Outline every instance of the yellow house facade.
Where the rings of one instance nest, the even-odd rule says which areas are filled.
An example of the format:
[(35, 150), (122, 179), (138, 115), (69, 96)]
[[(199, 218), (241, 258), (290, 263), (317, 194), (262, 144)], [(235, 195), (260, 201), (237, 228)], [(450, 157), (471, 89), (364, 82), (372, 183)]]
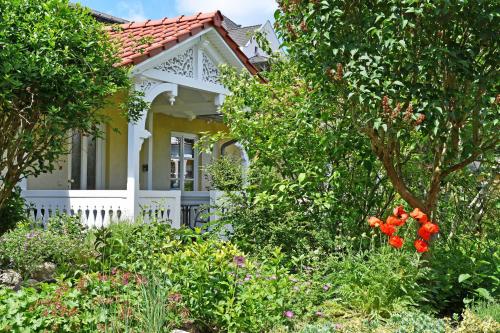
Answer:
[[(101, 128), (103, 135), (98, 138), (87, 137), (79, 134), (70, 135), (68, 139), (69, 154), (60, 159), (52, 173), (28, 179), (21, 184), (22, 195), (27, 199), (33, 219), (45, 220), (58, 212), (81, 216), (84, 222), (90, 226), (104, 226), (115, 220), (142, 218), (146, 220), (159, 219), (169, 221), (175, 228), (185, 224), (193, 225), (197, 222), (205, 205), (209, 205), (214, 196), (204, 168), (221, 155), (221, 147), (228, 154), (235, 154), (247, 160), (244, 151), (236, 144), (229, 145), (222, 141), (215, 145), (212, 153), (201, 153), (195, 144), (203, 133), (227, 132), (226, 126), (222, 123), (219, 111), (226, 95), (230, 93), (219, 81), (218, 65), (227, 64), (237, 69), (255, 74), (256, 70), (232, 40), (222, 26), (222, 15), (218, 12), (178, 18), (125, 24), (119, 29), (107, 31), (121, 46), (121, 66), (130, 66), (136, 89), (150, 106), (135, 123), (130, 123), (121, 115), (118, 105), (125, 99), (125, 94), (114, 95), (104, 112), (111, 120)], [(151, 36), (153, 41), (139, 49), (130, 46), (136, 36)]]

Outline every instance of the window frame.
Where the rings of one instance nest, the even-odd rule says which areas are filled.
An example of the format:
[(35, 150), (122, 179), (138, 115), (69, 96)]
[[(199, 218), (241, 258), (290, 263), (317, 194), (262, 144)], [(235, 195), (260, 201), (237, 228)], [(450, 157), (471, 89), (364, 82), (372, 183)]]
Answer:
[[(72, 130), (68, 140), (69, 151), (67, 155), (68, 167), (68, 186), (70, 190), (87, 190), (87, 184), (88, 154), (88, 145), (89, 137), (85, 135), (81, 135), (80, 160), (81, 167), (80, 170), (80, 189), (72, 188), (73, 181), (72, 174), (72, 140), (74, 133)], [(106, 134), (104, 125), (101, 125), (100, 128), (102, 135), (96, 138), (96, 161), (95, 190), (104, 190), (106, 181), (105, 172), (106, 151), (105, 140)]]
[[(194, 140), (194, 145), (199, 140), (199, 136), (195, 134), (191, 133), (171, 131), (170, 134), (169, 148), (170, 152), (169, 159), (170, 170), (169, 175), (169, 186), (171, 190), (178, 190), (185, 191), (185, 179), (186, 181), (184, 166), (184, 161), (192, 159), (184, 157), (184, 139), (190, 139)], [(171, 178), (172, 171), (171, 167), (172, 157), (172, 137), (177, 137), (181, 138), (181, 143), (179, 147), (179, 178)], [(193, 192), (198, 191), (199, 171), (199, 156), (197, 149), (193, 146), (193, 186), (193, 190), (187, 192)], [(179, 181), (179, 188), (172, 188), (172, 181), (178, 179)]]

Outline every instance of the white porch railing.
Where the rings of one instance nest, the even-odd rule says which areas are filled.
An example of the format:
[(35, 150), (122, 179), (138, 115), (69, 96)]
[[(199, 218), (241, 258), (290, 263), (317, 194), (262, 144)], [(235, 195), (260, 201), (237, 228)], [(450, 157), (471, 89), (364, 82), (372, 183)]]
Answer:
[[(112, 222), (117, 222), (131, 219), (129, 207), (128, 192), (124, 190), (24, 190), (21, 195), (26, 199), (28, 216), (35, 221), (45, 224), (49, 218), (57, 214), (67, 214), (73, 216), (80, 216), (82, 223), (90, 227), (106, 227)], [(210, 206), (214, 192), (183, 192), (176, 190), (169, 191), (139, 191), (136, 204), (138, 205), (138, 217), (145, 222), (157, 221), (170, 223), (174, 228), (179, 228), (183, 225), (190, 227), (198, 227), (212, 219), (210, 215)]]
[(139, 209), (142, 219), (146, 222), (150, 222), (154, 220), (165, 221), (171, 224), (175, 228), (180, 228), (181, 224), (181, 191), (171, 190), (173, 191), (139, 191), (139, 195), (138, 199)]
[(48, 219), (58, 213), (62, 213), (74, 216), (80, 216), (83, 223), (89, 227), (103, 227), (108, 225), (112, 221), (120, 221), (128, 218), (127, 210), (127, 191), (101, 190), (94, 190), (90, 191), (80, 190), (27, 190), (22, 192), (22, 196), (26, 199), (29, 218), (45, 224)]

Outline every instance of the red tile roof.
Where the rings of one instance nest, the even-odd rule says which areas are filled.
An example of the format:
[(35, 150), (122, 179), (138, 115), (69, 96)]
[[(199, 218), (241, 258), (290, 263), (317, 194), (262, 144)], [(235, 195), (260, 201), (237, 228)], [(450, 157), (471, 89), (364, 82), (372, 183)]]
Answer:
[(117, 66), (136, 65), (172, 47), (188, 38), (197, 34), (203, 30), (213, 26), (240, 60), (252, 74), (256, 74), (257, 70), (222, 26), (223, 15), (219, 11), (208, 13), (200, 13), (190, 16), (181, 16), (174, 18), (166, 18), (158, 20), (150, 20), (142, 22), (134, 22), (111, 26), (106, 28), (112, 39), (119, 42), (119, 56), (122, 60)]

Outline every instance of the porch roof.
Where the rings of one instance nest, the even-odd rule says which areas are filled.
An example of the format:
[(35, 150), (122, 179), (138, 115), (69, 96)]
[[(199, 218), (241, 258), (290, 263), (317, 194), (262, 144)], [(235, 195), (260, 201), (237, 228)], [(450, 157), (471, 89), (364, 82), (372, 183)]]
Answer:
[(213, 27), (218, 32), (227, 44), (250, 72), (256, 75), (258, 71), (243, 52), (239, 48), (238, 44), (233, 40), (226, 29), (222, 26), (223, 16), (219, 11), (208, 13), (200, 13), (190, 16), (181, 16), (173, 18), (167, 18), (156, 20), (149, 20), (141, 22), (132, 22), (119, 25), (105, 27), (113, 41), (117, 41), (119, 45), (119, 56), (122, 60), (117, 66), (136, 65), (165, 51), (192, 36), (194, 36), (204, 30)]

